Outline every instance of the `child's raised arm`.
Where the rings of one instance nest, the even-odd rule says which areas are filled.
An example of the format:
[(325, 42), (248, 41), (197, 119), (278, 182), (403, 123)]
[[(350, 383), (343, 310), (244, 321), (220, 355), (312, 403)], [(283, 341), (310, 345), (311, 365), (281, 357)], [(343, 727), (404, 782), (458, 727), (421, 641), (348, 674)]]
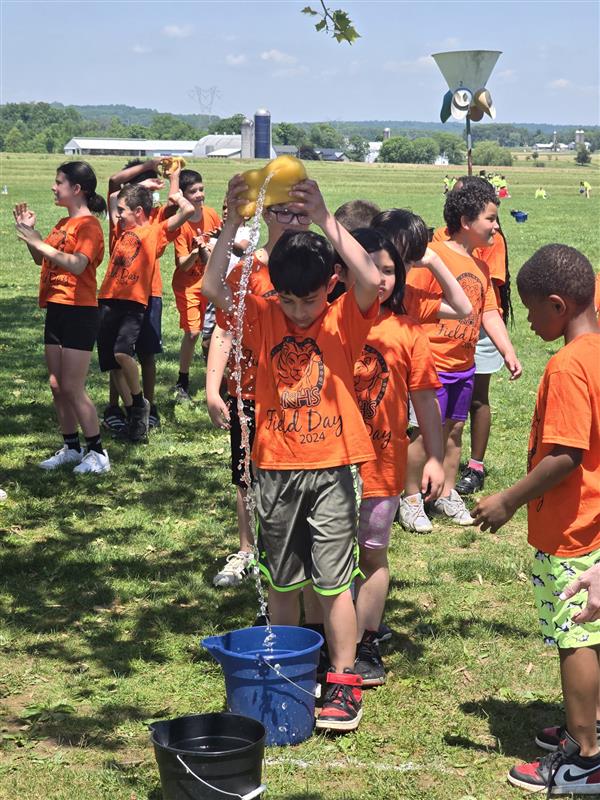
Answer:
[(108, 189), (110, 193), (117, 191), (118, 192), (123, 185), (130, 182), (140, 175), (151, 170), (157, 172), (163, 158), (159, 157), (150, 159), (134, 166), (124, 168), (118, 172), (110, 176)]
[(112, 227), (116, 227), (119, 221), (117, 212), (119, 188), (109, 194), (108, 203), (108, 213)]
[(179, 190), (173, 194), (169, 194), (169, 204), (177, 206), (177, 210), (173, 215), (168, 218), (167, 225), (167, 231), (172, 232), (183, 225), (185, 221), (192, 217), (194, 213), (194, 207), (183, 195)]
[(458, 282), (444, 263), (441, 257), (430, 248), (427, 248), (425, 255), (421, 260), (413, 264), (414, 268), (428, 268), (442, 288), (443, 297), (437, 318), (462, 319), (472, 313), (472, 306), (468, 298)]
[(339, 223), (326, 207), (323, 197), (316, 182), (312, 180), (305, 180), (295, 185), (290, 194), (295, 200), (289, 205), (289, 209), (309, 216), (312, 221), (321, 228), (339, 255), (355, 278), (354, 290), (357, 303), (363, 313), (369, 309), (377, 298), (380, 281), (380, 274), (374, 262), (357, 240)]
[(21, 240), (25, 241), (31, 256), (36, 265), (41, 266), (43, 258), (42, 254), (27, 239), (19, 233), (26, 228), (34, 229), (36, 221), (36, 214), (28, 207), (27, 203), (18, 203), (13, 210), (13, 215), (17, 229), (17, 234)]
[(223, 429), (229, 429), (230, 423), (229, 410), (220, 393), (221, 384), (232, 346), (232, 333), (222, 328), (217, 324), (214, 329), (209, 348), (206, 371), (206, 401), (210, 419), (214, 426)]

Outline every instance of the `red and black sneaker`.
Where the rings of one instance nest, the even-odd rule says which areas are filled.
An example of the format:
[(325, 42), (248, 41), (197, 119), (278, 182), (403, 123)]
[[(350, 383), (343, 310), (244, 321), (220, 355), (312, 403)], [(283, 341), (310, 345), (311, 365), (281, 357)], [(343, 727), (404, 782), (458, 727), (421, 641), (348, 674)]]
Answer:
[[(556, 726), (552, 726), (543, 729), (535, 736), (535, 743), (540, 747), (551, 752), (555, 752), (558, 748), (559, 744), (565, 733), (565, 727)], [(600, 721), (596, 721), (596, 726), (599, 743), (600, 745)]]
[(556, 751), (534, 762), (517, 765), (509, 771), (508, 780), (511, 784), (530, 791), (540, 792), (546, 790), (548, 797), (560, 795), (600, 795), (600, 754), (589, 758), (580, 756), (580, 745), (565, 731)]
[(328, 672), (326, 680), (326, 692), (322, 708), (316, 720), (316, 727), (320, 729), (343, 731), (350, 731), (357, 728), (362, 716), (362, 678), (347, 667), (342, 673)]

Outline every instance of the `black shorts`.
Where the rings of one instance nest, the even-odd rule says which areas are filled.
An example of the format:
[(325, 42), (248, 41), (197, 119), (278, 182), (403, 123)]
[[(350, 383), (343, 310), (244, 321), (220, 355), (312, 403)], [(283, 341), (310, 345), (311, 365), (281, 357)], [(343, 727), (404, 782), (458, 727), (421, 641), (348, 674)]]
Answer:
[(44, 332), (44, 345), (57, 345), (65, 348), (92, 352), (98, 333), (100, 316), (98, 307), (89, 306), (75, 306), (49, 302), (47, 305)]
[(162, 344), (162, 332), (161, 328), (162, 314), (162, 297), (154, 296), (150, 296), (146, 307), (140, 332), (137, 340), (135, 344), (135, 352), (139, 356), (161, 353), (163, 351)]
[(100, 318), (100, 327), (97, 340), (98, 344), (98, 357), (101, 371), (107, 371), (121, 368), (114, 356), (115, 353), (124, 353), (133, 357), (135, 352), (135, 344), (138, 339), (144, 315), (144, 305), (133, 301), (109, 299), (111, 300), (99, 300)]
[[(243, 488), (248, 488), (244, 479), (244, 466), (245, 450), (242, 446), (242, 434), (239, 416), (237, 406), (237, 398), (229, 396), (227, 403), (230, 415), (230, 429), (231, 465), (232, 481), (233, 485)], [(252, 448), (255, 432), (255, 406), (254, 401), (248, 400), (243, 400), (244, 413), (248, 421), (250, 450)], [(250, 476), (252, 480), (252, 468), (250, 468)]]

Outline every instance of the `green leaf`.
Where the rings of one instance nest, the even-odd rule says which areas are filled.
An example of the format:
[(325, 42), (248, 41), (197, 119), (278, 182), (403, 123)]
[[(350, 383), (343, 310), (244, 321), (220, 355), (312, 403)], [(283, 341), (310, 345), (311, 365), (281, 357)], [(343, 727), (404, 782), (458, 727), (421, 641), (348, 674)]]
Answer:
[(314, 16), (318, 14), (319, 13), (310, 7), (308, 6), (301, 10), (301, 13), (309, 15)]
[(327, 23), (325, 19), (320, 20), (315, 26), (316, 31), (320, 31), (326, 28)]

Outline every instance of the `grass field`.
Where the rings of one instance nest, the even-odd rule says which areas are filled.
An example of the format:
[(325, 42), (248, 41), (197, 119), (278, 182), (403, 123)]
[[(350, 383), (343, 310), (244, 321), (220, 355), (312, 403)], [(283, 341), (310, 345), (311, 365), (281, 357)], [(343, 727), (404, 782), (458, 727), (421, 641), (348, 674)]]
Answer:
[[(198, 648), (201, 636), (252, 624), (258, 606), (254, 587), (247, 583), (237, 590), (214, 590), (211, 581), (223, 558), (236, 547), (235, 509), (228, 474), (227, 435), (212, 428), (204, 406), (202, 361), (196, 358), (192, 380), (197, 402), (191, 409), (175, 406), (169, 391), (177, 375), (178, 321), (170, 288), (172, 250), (161, 260), (165, 287), (164, 352), (158, 363), (158, 404), (164, 424), (147, 445), (136, 449), (108, 442), (113, 470), (99, 481), (75, 478), (70, 471), (44, 474), (34, 465), (60, 445), (43, 363), (43, 312), (36, 307), (38, 270), (14, 235), (10, 210), (15, 201), (27, 201), (38, 213), (38, 226), (45, 235), (58, 218), (50, 190), (59, 157), (2, 155), (0, 183), (8, 186), (9, 196), (0, 195), (0, 482), (10, 497), (0, 508), (0, 793), (2, 800), (160, 800), (160, 785), (147, 730), (148, 720), (223, 709), (225, 695), (220, 667)], [(497, 536), (435, 524), (433, 535), (418, 537), (394, 528), (391, 590), (385, 618), (396, 634), (385, 651), (388, 685), (365, 693), (363, 722), (356, 734), (336, 738), (319, 735), (294, 748), (269, 750), (264, 773), (271, 797), (280, 800), (448, 800), (498, 800), (519, 796), (504, 780), (513, 761), (538, 756), (532, 737), (538, 726), (562, 721), (557, 657), (542, 645), (532, 601), (524, 515), (521, 511)], [(579, 248), (600, 266), (599, 167), (554, 169), (550, 161), (545, 168), (506, 168), (512, 196), (501, 209), (514, 275), (525, 259), (544, 242), (563, 242)], [(533, 338), (515, 290), (513, 337), (525, 371), (521, 380), (510, 385), (504, 372), (492, 378), (493, 429), (488, 455), (488, 493), (520, 477), (525, 466), (527, 436), (537, 383), (548, 357), (560, 346)], [(442, 220), (441, 168), (309, 163), (331, 207), (360, 196), (386, 206), (408, 206), (436, 227)], [(220, 161), (200, 164), (207, 188), (207, 203), (218, 208), (234, 164)], [(100, 410), (106, 401), (106, 384), (94, 361), (88, 386)], [(121, 161), (96, 157), (92, 160), (102, 187)], [(576, 191), (583, 176), (593, 184), (592, 200), (584, 201)], [(507, 212), (511, 207), (529, 212), (529, 222), (518, 226)], [(532, 198), (541, 181), (550, 195), (546, 203)]]

